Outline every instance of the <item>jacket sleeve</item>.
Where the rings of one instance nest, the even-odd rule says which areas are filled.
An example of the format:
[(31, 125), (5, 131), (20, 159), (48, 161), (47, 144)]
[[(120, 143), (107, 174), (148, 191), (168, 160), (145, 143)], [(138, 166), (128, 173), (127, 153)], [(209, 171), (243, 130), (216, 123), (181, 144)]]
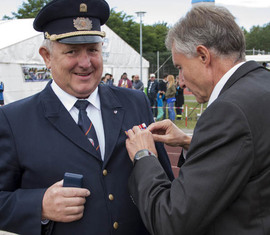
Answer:
[[(164, 147), (164, 144), (159, 142), (156, 142), (155, 145), (159, 157), (159, 161), (162, 167), (166, 174), (166, 176), (171, 182), (174, 178), (174, 175), (172, 170), (170, 161), (166, 151)], [(145, 106), (148, 107), (146, 112), (148, 117), (149, 117), (149, 124), (153, 122), (154, 121), (153, 118), (152, 112), (150, 108), (150, 104), (148, 98), (143, 94), (146, 104)]]
[[(187, 235), (204, 234), (209, 225), (235, 200), (248, 181), (250, 176), (254, 157), (252, 137), (250, 131), (249, 125), (246, 118), (239, 108), (231, 104), (225, 103), (216, 105), (215, 109), (211, 111), (213, 104), (204, 113), (198, 121), (186, 160), (179, 173), (179, 177), (172, 182), (169, 181), (160, 164), (154, 156), (146, 157), (138, 161), (135, 166), (129, 180), (129, 190), (135, 202), (138, 207), (142, 218), (146, 226), (151, 234), (160, 235), (172, 235), (176, 234)], [(227, 110), (230, 110), (231, 115), (227, 115)], [(226, 122), (222, 121), (224, 116), (226, 116)], [(211, 123), (207, 120), (211, 119)]]
[(20, 164), (18, 153), (16, 151), (16, 144), (13, 138), (11, 128), (1, 108), (0, 111), (0, 185), (0, 229), (21, 234), (34, 235), (41, 234), (41, 219), (42, 201), (45, 189), (32, 189), (22, 188), (21, 182), (23, 173), (23, 168)]

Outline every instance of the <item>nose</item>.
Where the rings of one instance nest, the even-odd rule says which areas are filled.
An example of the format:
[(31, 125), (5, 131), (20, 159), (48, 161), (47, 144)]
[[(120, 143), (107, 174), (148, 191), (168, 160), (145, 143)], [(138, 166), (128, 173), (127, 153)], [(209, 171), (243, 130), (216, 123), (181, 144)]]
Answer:
[(179, 85), (182, 89), (186, 88), (184, 81), (184, 77), (182, 72), (180, 69), (179, 74)]
[(82, 51), (79, 56), (78, 59), (78, 65), (82, 68), (89, 68), (91, 65), (91, 55), (88, 54), (87, 51)]

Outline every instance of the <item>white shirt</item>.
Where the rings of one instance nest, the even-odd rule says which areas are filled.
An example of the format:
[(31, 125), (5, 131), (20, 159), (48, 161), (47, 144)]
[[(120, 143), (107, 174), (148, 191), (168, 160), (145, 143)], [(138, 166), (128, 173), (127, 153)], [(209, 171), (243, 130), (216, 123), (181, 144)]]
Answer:
[(216, 100), (222, 89), (226, 83), (232, 75), (241, 65), (245, 63), (246, 62), (242, 62), (237, 64), (228, 71), (227, 72), (219, 81), (214, 88), (209, 99), (207, 107), (208, 107)]
[[(90, 104), (88, 106), (86, 110), (88, 116), (92, 122), (95, 128), (100, 147), (100, 151), (102, 160), (104, 160), (105, 146), (105, 139), (104, 130), (101, 112), (100, 98), (98, 92), (98, 86), (94, 91), (86, 100), (88, 100)], [(78, 99), (76, 97), (72, 96), (63, 90), (53, 81), (51, 85), (51, 86), (53, 90), (64, 106), (68, 111), (76, 123), (78, 124), (78, 117), (79, 111), (74, 105)]]

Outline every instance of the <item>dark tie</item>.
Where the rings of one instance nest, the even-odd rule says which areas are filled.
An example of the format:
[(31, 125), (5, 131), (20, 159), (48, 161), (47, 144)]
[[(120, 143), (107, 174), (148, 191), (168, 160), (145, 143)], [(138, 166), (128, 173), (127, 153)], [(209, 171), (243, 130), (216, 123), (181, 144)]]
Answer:
[(90, 103), (86, 100), (77, 100), (74, 106), (79, 110), (78, 126), (79, 126), (87, 138), (88, 138), (92, 145), (96, 150), (100, 154), (99, 144), (94, 126), (91, 121), (87, 115), (86, 109), (89, 104)]

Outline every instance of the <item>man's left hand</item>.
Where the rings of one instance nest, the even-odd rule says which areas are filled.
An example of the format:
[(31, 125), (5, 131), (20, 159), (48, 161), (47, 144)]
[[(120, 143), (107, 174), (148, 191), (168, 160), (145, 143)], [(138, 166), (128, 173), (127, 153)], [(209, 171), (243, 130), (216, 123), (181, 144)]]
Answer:
[(152, 135), (151, 132), (146, 129), (141, 129), (137, 126), (134, 126), (133, 128), (127, 131), (128, 139), (127, 137), (126, 143), (126, 147), (129, 154), (129, 156), (132, 162), (134, 161), (134, 157), (135, 155), (139, 150), (146, 149), (150, 151), (156, 155), (157, 157), (157, 152), (155, 146), (154, 140)]

